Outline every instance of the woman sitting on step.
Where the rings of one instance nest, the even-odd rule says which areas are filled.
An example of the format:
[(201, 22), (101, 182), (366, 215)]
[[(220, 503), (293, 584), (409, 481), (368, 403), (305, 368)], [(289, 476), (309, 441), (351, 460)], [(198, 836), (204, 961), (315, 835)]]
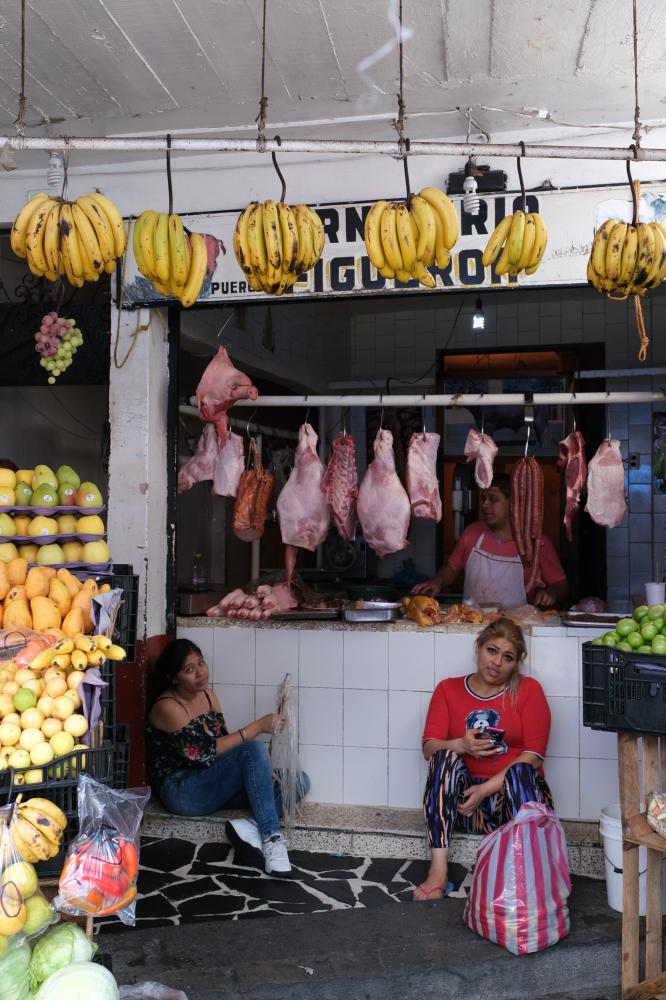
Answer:
[(522, 630), (508, 618), (500, 618), (481, 631), (475, 643), (477, 668), (474, 674), (444, 680), (438, 684), (431, 699), (422, 740), (423, 755), (430, 763), (424, 798), (424, 809), (432, 861), (427, 878), (413, 893), (416, 900), (437, 899), (446, 894), (449, 846), (454, 829), (469, 833), (486, 834), (512, 819), (525, 802), (541, 802), (553, 809), (553, 800), (541, 769), (550, 731), (550, 710), (541, 686), (535, 679), (521, 675), (520, 668), (527, 652)]
[[(230, 820), (224, 828), (243, 861), (252, 864), (260, 863), (270, 875), (289, 876), (291, 868), (279, 821), (282, 810), (280, 784), (272, 772), (267, 745), (256, 738), (262, 734), (273, 734), (286, 720), (270, 713), (249, 723), (232, 733), (228, 732), (217, 696), (209, 685), (209, 671), (200, 649), (190, 640), (176, 639), (165, 649), (155, 663), (149, 676), (147, 737), (152, 784), (165, 807), (172, 813), (187, 816), (208, 815), (220, 809), (250, 808), (254, 820)], [(309, 782), (305, 774), (299, 773), (296, 782), (297, 795), (300, 799), (308, 790)]]

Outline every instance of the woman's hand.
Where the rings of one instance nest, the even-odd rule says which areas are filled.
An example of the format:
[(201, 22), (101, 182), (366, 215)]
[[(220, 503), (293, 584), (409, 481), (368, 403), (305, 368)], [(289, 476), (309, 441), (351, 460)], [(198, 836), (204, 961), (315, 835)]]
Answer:
[(497, 752), (497, 747), (493, 740), (485, 736), (482, 730), (473, 729), (467, 730), (461, 740), (462, 752), (476, 758), (481, 758), (493, 755)]
[(272, 735), (278, 732), (282, 731), (287, 721), (287, 716), (275, 713), (269, 713), (256, 720), (255, 724), (259, 727), (258, 732)]
[(485, 798), (490, 794), (486, 789), (486, 784), (472, 785), (463, 792), (463, 802), (458, 805), (458, 812), (465, 816), (473, 814)]
[(434, 578), (420, 583), (414, 586), (411, 591), (412, 594), (423, 594), (434, 595), (440, 591), (439, 579), (436, 577)]
[(536, 591), (533, 599), (535, 607), (546, 608), (550, 608), (554, 606), (556, 602), (556, 597), (549, 586)]

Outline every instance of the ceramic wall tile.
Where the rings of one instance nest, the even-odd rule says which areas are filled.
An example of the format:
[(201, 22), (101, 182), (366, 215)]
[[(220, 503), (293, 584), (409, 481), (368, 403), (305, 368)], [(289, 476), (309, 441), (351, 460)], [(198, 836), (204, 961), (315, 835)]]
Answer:
[(619, 792), (617, 762), (611, 759), (599, 759), (589, 758), (580, 760), (580, 818), (598, 821), (602, 807), (619, 802)]
[(579, 760), (575, 758), (560, 758), (548, 756), (544, 765), (544, 773), (554, 798), (555, 810), (560, 819), (579, 819)]
[(476, 637), (474, 633), (465, 634), (443, 633), (434, 634), (435, 644), (435, 686), (442, 679), (473, 673), (476, 668), (476, 660), (474, 650), (474, 642)]
[(431, 633), (395, 633), (389, 633), (389, 689), (394, 690), (433, 692), (434, 684), (435, 635)]
[(299, 675), (301, 687), (342, 688), (343, 680), (343, 632), (330, 630), (314, 630), (299, 630)]
[(549, 696), (548, 701), (551, 713), (551, 727), (548, 745), (548, 755), (556, 757), (579, 757), (579, 716), (580, 702), (578, 697)]
[(341, 689), (318, 688), (301, 688), (299, 694), (299, 730), (300, 740), (304, 743), (337, 746), (343, 746), (343, 693)]
[(196, 645), (201, 651), (209, 667), (211, 684), (215, 679), (214, 675), (215, 671), (213, 639), (215, 630), (211, 628), (200, 627), (196, 628), (178, 627), (177, 632), (177, 638), (188, 640)]
[(389, 737), (388, 744), (390, 748), (416, 750), (420, 748), (424, 722), (422, 699), (422, 693), (403, 691), (389, 691)]
[(388, 695), (386, 691), (344, 690), (344, 746), (386, 748), (388, 744)]
[(257, 632), (254, 628), (232, 627), (218, 628), (213, 627), (208, 630), (214, 638), (214, 677), (216, 682), (242, 684), (250, 684), (255, 682), (255, 639)]
[(388, 686), (388, 632), (360, 631), (344, 631), (344, 688), (378, 689), (387, 690)]
[(343, 751), (343, 801), (347, 804), (370, 805), (388, 805), (388, 750), (351, 747), (345, 747)]
[(256, 684), (280, 684), (286, 673), (290, 673), (292, 677), (292, 683), (297, 686), (299, 682), (298, 670), (299, 656), (299, 635), (298, 630), (256, 629)]
[(308, 800), (313, 802), (332, 803), (343, 803), (343, 749), (339, 747), (316, 745), (310, 745), (301, 743), (299, 749), (299, 757), (301, 768), (307, 773), (311, 783)]
[(389, 806), (418, 809), (422, 806), (425, 783), (425, 762), (420, 751), (399, 749), (390, 749), (388, 757), (388, 802)]
[(227, 727), (231, 732), (247, 724), (256, 718), (255, 709), (255, 685), (228, 684), (217, 684), (212, 685), (221, 705)]

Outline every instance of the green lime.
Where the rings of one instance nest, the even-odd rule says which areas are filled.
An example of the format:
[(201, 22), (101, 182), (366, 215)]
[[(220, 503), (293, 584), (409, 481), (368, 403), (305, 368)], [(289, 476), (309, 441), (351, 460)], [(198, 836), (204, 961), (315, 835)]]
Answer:
[(612, 632), (606, 634), (602, 637), (602, 641), (604, 645), (612, 647), (616, 646), (618, 640), (616, 636)]
[(615, 627), (617, 634), (621, 636), (625, 636), (632, 632), (638, 631), (638, 623), (632, 618), (623, 618), (618, 621)]
[(603, 642), (601, 637), (594, 638), (596, 639), (591, 640), (591, 644), (596, 645), (603, 645)]
[(659, 635), (654, 638), (652, 642), (652, 651), (656, 654), (661, 656), (666, 654), (666, 636)]
[(620, 641), (622, 642), (617, 643), (616, 648), (623, 651), (628, 652), (633, 652), (633, 647), (629, 643), (625, 641)]
[(642, 645), (635, 651), (641, 653), (646, 653), (650, 654), (652, 653), (652, 649), (651, 645)]
[(636, 649), (643, 644), (643, 637), (640, 632), (631, 632), (626, 638), (627, 643), (632, 647), (630, 648)]
[(647, 617), (653, 620), (664, 616), (664, 604), (656, 604), (648, 607)]
[(663, 628), (664, 624), (664, 619), (665, 618), (661, 617), (656, 619), (652, 619), (652, 622), (658, 630), (660, 633)]
[(20, 713), (27, 709), (32, 708), (36, 705), (37, 699), (36, 693), (29, 688), (20, 687), (15, 693), (13, 697), (13, 703), (16, 710)]
[(640, 633), (647, 642), (651, 642), (658, 633), (658, 630), (652, 622), (646, 620), (641, 624)]
[(640, 623), (645, 617), (648, 613), (648, 608), (646, 605), (642, 605), (635, 608), (633, 612), (633, 616), (636, 621)]

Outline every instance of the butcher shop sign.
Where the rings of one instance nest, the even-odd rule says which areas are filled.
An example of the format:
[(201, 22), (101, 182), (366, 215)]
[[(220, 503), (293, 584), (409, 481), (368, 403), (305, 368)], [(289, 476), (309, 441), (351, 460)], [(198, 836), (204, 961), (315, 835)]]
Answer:
[[(531, 193), (527, 198), (527, 211), (540, 212), (548, 227), (548, 246), (540, 266), (532, 276), (497, 276), (493, 266), (483, 267), (482, 254), (490, 233), (498, 222), (521, 206), (521, 195), (503, 193), (482, 198), (479, 215), (472, 216), (463, 211), (460, 197), (453, 200), (460, 217), (460, 237), (454, 248), (449, 265), (444, 269), (430, 268), (439, 291), (511, 287), (515, 285), (548, 286), (585, 284), (587, 260), (594, 231), (602, 221), (610, 217), (631, 221), (632, 206), (625, 186)], [(433, 294), (413, 279), (404, 284), (395, 279), (384, 279), (369, 261), (363, 239), (363, 224), (371, 203), (356, 203), (314, 206), (324, 224), (326, 240), (322, 256), (314, 269), (302, 276), (283, 298), (293, 294), (300, 298), (421, 292)], [(253, 300), (266, 301), (267, 295), (250, 289), (233, 253), (233, 232), (239, 212), (232, 211), (183, 216), (184, 223), (191, 230), (210, 234), (217, 239), (217, 255), (212, 249), (215, 241), (209, 241), (209, 267), (199, 300), (204, 305)], [(166, 301), (138, 271), (132, 254), (127, 259), (123, 304), (127, 307)], [(643, 184), (641, 191), (641, 221), (661, 220), (666, 214), (666, 185)]]

